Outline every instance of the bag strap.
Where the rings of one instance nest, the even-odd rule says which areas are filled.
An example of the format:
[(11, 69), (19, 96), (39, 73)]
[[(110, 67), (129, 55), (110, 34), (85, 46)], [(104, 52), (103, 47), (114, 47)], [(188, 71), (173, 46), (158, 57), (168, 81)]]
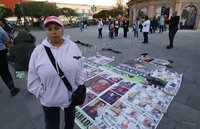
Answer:
[(58, 71), (56, 68), (56, 62), (54, 57), (49, 47), (48, 47), (44, 45), (44, 46), (49, 58), (50, 59), (52, 64), (57, 72), (59, 71), (59, 74), (58, 74), (63, 81), (68, 90), (72, 92), (72, 88), (69, 82), (61, 69), (57, 63)]

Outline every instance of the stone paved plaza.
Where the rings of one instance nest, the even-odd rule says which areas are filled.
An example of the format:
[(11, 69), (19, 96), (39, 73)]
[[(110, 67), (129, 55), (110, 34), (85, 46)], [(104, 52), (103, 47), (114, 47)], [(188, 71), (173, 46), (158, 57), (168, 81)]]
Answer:
[[(89, 26), (86, 31), (81, 32), (79, 28), (75, 28), (65, 29), (65, 34), (70, 35), (72, 40), (75, 41), (79, 40), (80, 41), (94, 46), (92, 47), (87, 47), (82, 45), (78, 45), (82, 52), (84, 57), (93, 56), (97, 52), (102, 55), (110, 57), (114, 57), (115, 61), (112, 65), (116, 65), (128, 60), (138, 58), (141, 53), (149, 53), (151, 56), (167, 60), (171, 60), (175, 63), (172, 64), (173, 68), (170, 68), (169, 71), (183, 73), (183, 78), (181, 86), (177, 94), (174, 98), (169, 107), (167, 112), (162, 119), (157, 128), (158, 129), (200, 129), (200, 68), (200, 30), (179, 30), (175, 38), (174, 43), (174, 48), (169, 50), (165, 48), (169, 42), (168, 35), (168, 31), (161, 34), (157, 32), (154, 34), (149, 34), (149, 44), (144, 44), (140, 43), (143, 39), (142, 33), (139, 33), (139, 39), (135, 40), (134, 41), (133, 34), (130, 27), (128, 34), (128, 38), (123, 38), (122, 28), (120, 28), (119, 37), (112, 40), (108, 38), (108, 31), (107, 26), (104, 26), (102, 39), (98, 39), (98, 32), (97, 27)], [(0, 129), (44, 129), (44, 119), (43, 115), (42, 108), (38, 100), (33, 96), (28, 93), (26, 89), (26, 80), (15, 80), (16, 87), (20, 87), (21, 91), (15, 98), (11, 98), (8, 90), (2, 80), (0, 78)], [(37, 44), (41, 43), (41, 42), (45, 37), (45, 31), (30, 31), (37, 39)], [(122, 53), (115, 53), (111, 51), (102, 50), (102, 48), (109, 48), (118, 51)], [(61, 129), (63, 129), (63, 118), (61, 114)], [(13, 73), (12, 67), (10, 67), (10, 71)], [(79, 127), (75, 126), (75, 129), (79, 129)]]

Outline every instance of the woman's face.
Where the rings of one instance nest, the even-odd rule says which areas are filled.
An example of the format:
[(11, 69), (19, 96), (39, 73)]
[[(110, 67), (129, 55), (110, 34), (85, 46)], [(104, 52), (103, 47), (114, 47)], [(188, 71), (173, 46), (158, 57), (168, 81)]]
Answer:
[(62, 42), (62, 37), (64, 33), (63, 27), (58, 24), (54, 22), (51, 22), (50, 24), (49, 22), (45, 28), (45, 31), (47, 35), (48, 38), (52, 44), (58, 44)]

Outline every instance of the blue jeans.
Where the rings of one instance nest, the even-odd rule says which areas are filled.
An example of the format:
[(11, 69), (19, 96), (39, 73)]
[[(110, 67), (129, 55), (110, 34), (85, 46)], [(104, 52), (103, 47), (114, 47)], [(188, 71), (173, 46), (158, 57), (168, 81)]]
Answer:
[(134, 30), (134, 38), (138, 38), (138, 30)]
[[(44, 115), (45, 119), (45, 129), (59, 129), (60, 117), (60, 107), (49, 107), (43, 106)], [(75, 107), (71, 105), (72, 106), (67, 107), (69, 108), (64, 108), (64, 113), (65, 115), (64, 114), (65, 120), (65, 128), (63, 129), (73, 129), (74, 125), (75, 113)]]

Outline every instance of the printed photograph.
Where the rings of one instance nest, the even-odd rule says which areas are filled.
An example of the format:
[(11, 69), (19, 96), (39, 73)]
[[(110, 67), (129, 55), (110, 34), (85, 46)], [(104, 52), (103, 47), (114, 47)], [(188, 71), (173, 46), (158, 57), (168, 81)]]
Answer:
[(113, 85), (113, 88), (111, 90), (121, 95), (124, 95), (129, 89), (118, 84)]
[(117, 101), (121, 96), (112, 91), (108, 90), (110, 91), (108, 91), (101, 96), (99, 97), (104, 100), (111, 105)]
[(88, 57), (87, 59), (98, 64), (107, 64), (113, 61), (114, 59), (100, 55), (96, 56)]
[(94, 120), (104, 112), (105, 112), (105, 111), (109, 106), (103, 101), (99, 99), (97, 99), (95, 100), (84, 108), (83, 109), (84, 112)]
[(86, 105), (97, 97), (95, 94), (89, 91), (87, 91), (86, 96), (86, 100), (85, 98), (84, 104), (83, 104), (79, 107), (84, 107)]
[(104, 72), (98, 75), (101, 76), (105, 78), (107, 78), (111, 76), (113, 74), (106, 72)]
[(119, 82), (119, 84), (129, 89), (130, 89), (134, 86), (136, 85), (136, 84), (129, 81), (121, 80), (123, 81)]
[(156, 127), (156, 125), (151, 119), (144, 115), (140, 116), (139, 120), (144, 128), (147, 129), (155, 129)]
[(102, 70), (95, 68), (92, 67), (88, 65), (84, 65), (84, 70), (86, 74), (86, 77), (89, 78), (90, 78), (102, 72)]
[(121, 81), (122, 79), (123, 81), (123, 78), (118, 76), (110, 76), (108, 79), (112, 81), (117, 83)]
[(97, 94), (98, 94), (105, 90), (109, 87), (115, 83), (111, 81), (102, 77), (97, 75), (98, 76), (96, 76), (93, 78), (85, 82), (86, 87), (90, 90), (96, 93)]

